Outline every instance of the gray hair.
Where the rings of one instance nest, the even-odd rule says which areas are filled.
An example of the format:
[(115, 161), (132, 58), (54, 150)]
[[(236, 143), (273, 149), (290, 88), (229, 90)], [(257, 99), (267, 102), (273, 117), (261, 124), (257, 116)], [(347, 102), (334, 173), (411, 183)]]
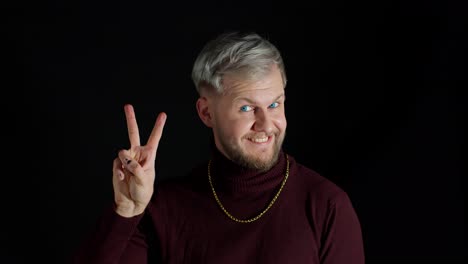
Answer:
[(276, 64), (281, 73), (283, 81), (283, 85), (286, 86), (286, 77), (284, 65), (281, 55), (277, 48), (270, 42), (256, 33), (243, 34), (238, 32), (228, 32), (220, 35), (206, 44), (201, 51), (195, 61), (192, 72), (192, 79), (199, 94), (202, 88), (209, 87), (219, 93), (225, 92), (222, 84), (223, 76), (230, 73), (241, 74), (251, 79), (258, 78), (269, 72), (273, 64)]

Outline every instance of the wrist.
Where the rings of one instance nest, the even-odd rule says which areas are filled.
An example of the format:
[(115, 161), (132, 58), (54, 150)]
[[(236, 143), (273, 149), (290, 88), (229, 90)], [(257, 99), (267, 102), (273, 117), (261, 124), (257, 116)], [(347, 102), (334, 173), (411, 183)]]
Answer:
[(145, 209), (144, 207), (130, 206), (122, 206), (116, 205), (114, 209), (115, 212), (121, 216), (126, 218), (130, 218), (141, 214), (143, 213)]

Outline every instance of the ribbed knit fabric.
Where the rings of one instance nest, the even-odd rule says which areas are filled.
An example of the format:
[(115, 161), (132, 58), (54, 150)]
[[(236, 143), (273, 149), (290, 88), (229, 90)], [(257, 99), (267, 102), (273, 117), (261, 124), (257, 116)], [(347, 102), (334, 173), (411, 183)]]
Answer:
[[(155, 193), (144, 215), (124, 219), (111, 210), (104, 214), (96, 229), (74, 258), (75, 263), (224, 263), (281, 263), (364, 264), (364, 254), (360, 224), (350, 200), (345, 192), (335, 184), (311, 170), (297, 163), (292, 156), (288, 156), (290, 163), (290, 174), (285, 186), (274, 205), (259, 219), (251, 223), (238, 223), (227, 217), (215, 201), (208, 181), (207, 162), (197, 167), (186, 177), (166, 181), (158, 185)], [(240, 167), (229, 160), (215, 149), (212, 156), (212, 166), (211, 175), (215, 189), (224, 207), (236, 218), (247, 219), (256, 216), (266, 207), (278, 190), (285, 176), (286, 166), (286, 154), (281, 152), (277, 163), (269, 172), (261, 173)]]

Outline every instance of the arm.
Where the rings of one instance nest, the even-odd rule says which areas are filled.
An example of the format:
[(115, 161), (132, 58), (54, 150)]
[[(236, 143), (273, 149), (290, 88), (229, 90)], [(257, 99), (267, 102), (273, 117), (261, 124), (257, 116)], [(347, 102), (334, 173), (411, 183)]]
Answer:
[(320, 263), (325, 264), (340, 264), (344, 263), (351, 264), (364, 264), (365, 262), (363, 243), (360, 223), (356, 213), (347, 194), (343, 192), (330, 202), (329, 203), (327, 216), (321, 239), (320, 259)]
[(121, 216), (115, 212), (115, 207), (112, 207), (105, 211), (90, 234), (85, 239), (78, 250), (73, 257), (72, 263), (76, 264), (81, 263), (147, 263), (147, 245), (145, 237), (138, 227), (144, 215), (140, 215), (128, 218)]
[(146, 145), (141, 146), (138, 128), (132, 105), (125, 105), (125, 112), (131, 148), (127, 150), (121, 150), (113, 163), (113, 176), (114, 206), (104, 213), (93, 231), (82, 246), (74, 259), (72, 263), (147, 263), (148, 247), (146, 231), (143, 226), (144, 213), (154, 192), (155, 164), (156, 153), (166, 118), (164, 113), (159, 115)]

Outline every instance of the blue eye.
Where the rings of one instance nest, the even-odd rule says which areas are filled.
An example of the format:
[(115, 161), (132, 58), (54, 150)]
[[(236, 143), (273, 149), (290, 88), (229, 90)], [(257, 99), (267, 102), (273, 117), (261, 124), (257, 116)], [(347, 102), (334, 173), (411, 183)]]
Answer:
[(244, 106), (243, 106), (239, 109), (243, 112), (247, 112), (251, 110), (253, 108), (251, 106), (246, 105)]
[(280, 105), (279, 104), (278, 102), (274, 102), (276, 103), (272, 103), (270, 106), (269, 104), (269, 108), (276, 108)]

